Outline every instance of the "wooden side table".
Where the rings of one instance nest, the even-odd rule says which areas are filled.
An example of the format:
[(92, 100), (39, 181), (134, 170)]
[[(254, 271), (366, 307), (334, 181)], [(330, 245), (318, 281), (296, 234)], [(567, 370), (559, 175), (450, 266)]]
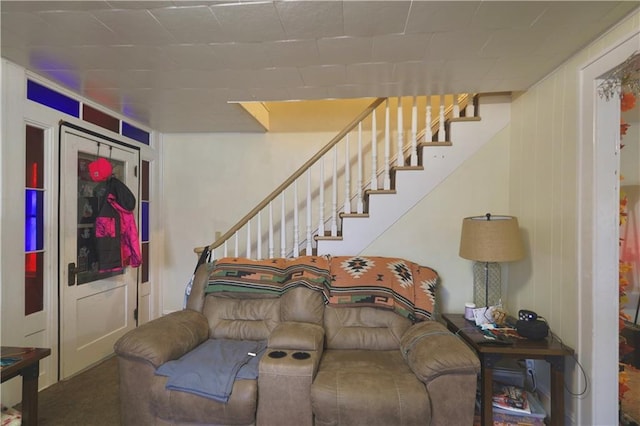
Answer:
[(38, 419), (38, 389), (39, 361), (44, 358), (50, 355), (51, 351), (49, 348), (37, 348), (9, 347), (1, 346), (1, 358), (17, 358), (15, 363), (1, 368), (1, 383), (18, 375), (22, 375), (22, 426), (28, 426), (37, 425)]
[(449, 330), (457, 334), (468, 343), (479, 356), (481, 364), (481, 425), (486, 426), (493, 425), (492, 395), (493, 391), (493, 370), (496, 363), (503, 358), (528, 359), (541, 359), (547, 361), (550, 365), (551, 391), (551, 402), (550, 425), (563, 426), (564, 418), (564, 357), (573, 354), (573, 350), (560, 342), (549, 337), (543, 340), (536, 341), (525, 339), (513, 339), (514, 344), (508, 346), (486, 345), (478, 344), (486, 340), (484, 334), (476, 327), (474, 322), (466, 320), (462, 314), (443, 314), (442, 316)]

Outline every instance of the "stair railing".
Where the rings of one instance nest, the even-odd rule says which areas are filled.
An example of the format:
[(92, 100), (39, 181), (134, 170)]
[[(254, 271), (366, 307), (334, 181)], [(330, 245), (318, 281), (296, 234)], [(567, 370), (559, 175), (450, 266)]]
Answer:
[[(430, 96), (418, 98), (377, 98), (331, 140), (231, 228), (208, 246), (212, 259), (233, 255), (259, 259), (277, 257), (297, 257), (303, 253), (310, 254), (314, 251), (315, 236), (327, 238), (340, 238), (339, 214), (365, 214), (367, 191), (376, 190), (390, 190), (392, 169), (401, 166), (418, 167), (418, 158), (421, 146), (436, 139), (441, 142), (446, 141), (446, 121), (460, 116), (460, 111), (466, 111), (466, 116), (470, 117), (470, 106), (474, 104), (466, 94), (458, 95)], [(434, 100), (438, 110), (436, 117), (431, 117), (432, 104)], [(410, 125), (405, 124), (405, 109), (410, 113)], [(325, 192), (330, 192), (330, 204), (325, 201)], [(391, 103), (395, 103), (396, 114), (391, 114)], [(205, 247), (198, 247), (193, 250), (199, 254)], [(404, 141), (404, 133), (409, 133), (408, 141)], [(392, 133), (395, 133), (395, 142), (392, 147)], [(383, 160), (379, 159), (378, 152), (383, 152)], [(304, 195), (300, 200), (300, 186)], [(299, 225), (302, 217), (305, 226)], [(422, 131), (416, 131), (422, 123)], [(300, 232), (304, 232), (304, 238), (300, 238)], [(357, 143), (356, 150), (351, 148)]]

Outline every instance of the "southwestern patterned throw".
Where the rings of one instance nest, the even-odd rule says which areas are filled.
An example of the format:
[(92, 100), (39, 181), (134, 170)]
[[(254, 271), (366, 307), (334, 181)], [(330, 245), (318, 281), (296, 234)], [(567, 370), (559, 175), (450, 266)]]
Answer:
[(209, 278), (208, 284), (205, 290), (206, 293), (221, 292), (245, 292), (280, 295), (290, 289), (302, 285), (314, 290), (325, 293), (330, 276), (328, 258), (316, 256), (303, 256), (298, 258), (277, 258), (261, 260), (255, 260), (237, 257), (228, 257), (218, 260)]
[(360, 306), (383, 307), (393, 310), (399, 314), (414, 321), (420, 321), (432, 318), (435, 301), (435, 293), (438, 277), (437, 273), (433, 270), (403, 259), (385, 257), (361, 256), (350, 257), (344, 256), (331, 257), (331, 277), (329, 305), (356, 307)]
[(216, 261), (205, 289), (205, 293), (226, 292), (244, 292), (264, 294), (281, 295), (288, 290), (301, 285), (314, 290), (322, 292), (326, 302), (332, 306), (355, 307), (367, 306), (389, 309), (415, 322), (433, 318), (436, 288), (438, 276), (434, 270), (403, 259), (386, 257), (362, 256), (303, 256), (298, 258), (278, 258), (259, 260), (236, 257), (227, 257)]

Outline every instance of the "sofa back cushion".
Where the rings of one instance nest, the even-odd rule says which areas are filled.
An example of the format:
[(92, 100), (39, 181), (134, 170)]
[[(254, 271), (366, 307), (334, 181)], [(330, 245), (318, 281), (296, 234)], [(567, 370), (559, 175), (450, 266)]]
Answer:
[(202, 313), (207, 317), (210, 328), (210, 338), (220, 338), (250, 340), (258, 340), (267, 339), (272, 331), (281, 321), (280, 309), (281, 301), (276, 297), (255, 298), (251, 297), (238, 297), (207, 295)]
[(325, 306), (324, 323), (326, 340), (325, 344), (327, 349), (353, 349), (376, 350), (391, 350), (399, 348), (402, 335), (411, 326), (411, 321), (390, 310), (370, 307), (339, 307)]

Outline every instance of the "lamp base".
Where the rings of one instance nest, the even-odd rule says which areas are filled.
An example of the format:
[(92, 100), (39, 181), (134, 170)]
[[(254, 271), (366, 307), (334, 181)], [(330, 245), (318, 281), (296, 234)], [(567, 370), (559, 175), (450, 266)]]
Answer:
[[(491, 262), (474, 262), (473, 268), (474, 284), (474, 301), (476, 307), (495, 306), (501, 302), (501, 269), (499, 263)], [(486, 298), (488, 292), (488, 301)]]

